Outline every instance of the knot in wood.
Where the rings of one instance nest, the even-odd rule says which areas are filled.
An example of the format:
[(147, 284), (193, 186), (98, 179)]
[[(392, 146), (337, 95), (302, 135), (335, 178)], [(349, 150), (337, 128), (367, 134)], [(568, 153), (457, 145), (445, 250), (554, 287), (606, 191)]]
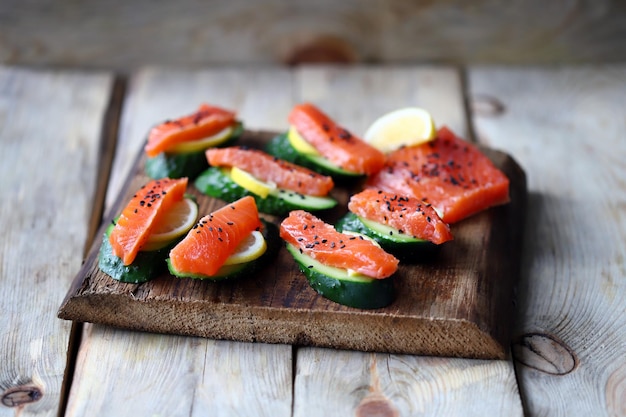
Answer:
[(1, 400), (2, 404), (8, 407), (16, 407), (21, 405), (38, 401), (43, 395), (42, 390), (38, 387), (30, 385), (24, 385), (7, 389), (3, 394)]
[(379, 394), (372, 394), (365, 397), (357, 407), (355, 414), (356, 417), (398, 417), (399, 413), (397, 409), (389, 399)]
[(291, 66), (302, 64), (318, 64), (322, 63), (345, 64), (350, 64), (357, 61), (357, 55), (352, 46), (347, 42), (342, 39), (333, 36), (321, 35), (313, 39), (309, 39), (292, 46), (286, 56), (285, 63)]
[(564, 375), (569, 373), (575, 369), (578, 363), (578, 359), (572, 350), (563, 342), (551, 335), (538, 333), (531, 333), (521, 336), (519, 340), (513, 344), (512, 353), (515, 360), (527, 366), (535, 369), (539, 371), (554, 375)]

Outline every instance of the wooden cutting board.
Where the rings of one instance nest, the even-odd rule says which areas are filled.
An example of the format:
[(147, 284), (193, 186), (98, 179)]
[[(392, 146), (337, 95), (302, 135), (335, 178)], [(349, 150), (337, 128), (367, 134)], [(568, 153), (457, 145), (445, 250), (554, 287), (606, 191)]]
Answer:
[[(255, 275), (238, 280), (219, 282), (175, 278), (167, 273), (147, 283), (129, 284), (118, 282), (100, 271), (96, 263), (103, 231), (108, 222), (103, 225), (58, 312), (61, 319), (104, 324), (142, 331), (187, 335), (252, 342), (279, 343), (368, 351), (476, 358), (501, 359), (507, 357), (514, 316), (514, 290), (518, 280), (526, 194), (525, 173), (509, 155), (482, 147), (485, 153), (511, 180), (511, 202), (507, 205), (490, 209), (452, 226), (454, 241), (446, 243), (432, 262), (416, 265), (401, 265), (395, 278), (397, 298), (390, 306), (375, 310), (361, 310), (336, 304), (318, 295), (308, 284), (290, 255), (282, 247), (274, 261)], [(118, 214), (135, 191), (149, 179), (143, 174), (144, 156), (138, 154), (137, 161), (112, 212)], [(331, 223), (345, 212), (345, 204), (353, 190), (338, 187), (333, 194), (341, 203), (339, 208), (321, 217)], [(207, 214), (226, 203), (202, 195), (191, 185), (188, 190), (197, 195), (201, 214)], [(246, 131), (240, 143), (260, 147), (276, 133)]]

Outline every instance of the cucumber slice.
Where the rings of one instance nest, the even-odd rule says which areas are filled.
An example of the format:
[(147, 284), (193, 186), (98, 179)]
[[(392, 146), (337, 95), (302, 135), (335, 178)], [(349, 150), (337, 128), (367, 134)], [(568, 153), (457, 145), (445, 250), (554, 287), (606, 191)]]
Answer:
[(423, 262), (433, 259), (436, 255), (440, 246), (433, 243), (427, 240), (420, 239), (409, 235), (403, 234), (398, 230), (389, 226), (370, 220), (360, 217), (351, 212), (347, 212), (342, 218), (338, 220), (335, 226), (338, 231), (351, 231), (361, 233), (377, 241), (381, 247), (402, 261), (410, 263)]
[(262, 234), (266, 241), (267, 247), (265, 253), (258, 258), (252, 261), (240, 264), (226, 265), (222, 266), (216, 274), (212, 276), (208, 276), (202, 274), (188, 273), (175, 270), (172, 266), (169, 257), (166, 262), (169, 272), (176, 277), (182, 278), (201, 279), (211, 281), (220, 281), (228, 279), (235, 279), (253, 275), (254, 273), (267, 264), (267, 262), (275, 257), (280, 247), (280, 241), (278, 228), (274, 223), (261, 219), (263, 226)]
[[(191, 179), (195, 178), (207, 168), (208, 164), (204, 150), (194, 151), (196, 152), (178, 153), (163, 152), (156, 156), (151, 158), (147, 158), (145, 164), (145, 171), (148, 176), (153, 179), (166, 178), (176, 178), (187, 177)], [(244, 130), (243, 123), (238, 122), (229, 138), (214, 147), (222, 147), (229, 146), (239, 138)]]
[(330, 197), (304, 195), (288, 190), (279, 188), (271, 193), (269, 197), (274, 197), (283, 201), (288, 205), (292, 207), (291, 209), (304, 209), (310, 211), (317, 211), (330, 209), (337, 205), (337, 201)]
[(291, 254), (308, 281), (310, 286), (322, 296), (334, 302), (351, 307), (363, 309), (375, 309), (387, 306), (395, 300), (395, 291), (392, 279), (375, 279), (359, 275), (350, 275), (347, 270), (324, 265), (307, 255), (291, 244), (286, 244), (287, 251)]
[(286, 134), (284, 133), (275, 137), (269, 141), (265, 148), (266, 152), (274, 156), (308, 168), (324, 175), (330, 176), (339, 181), (353, 181), (363, 177), (363, 175), (343, 169), (334, 164), (322, 156), (316, 155), (299, 153), (291, 144)]
[(146, 175), (153, 179), (168, 178), (181, 178), (186, 176), (190, 178), (194, 178), (207, 168), (208, 164), (204, 151), (181, 154), (175, 154), (161, 153), (154, 157), (146, 159), (145, 166), (145, 171)]
[(317, 211), (329, 209), (333, 207), (337, 204), (336, 200), (330, 197), (307, 196), (286, 190), (279, 189), (273, 192), (265, 198), (259, 196), (238, 185), (230, 178), (228, 169), (223, 169), (216, 167), (209, 167), (195, 180), (194, 185), (199, 191), (207, 195), (230, 202), (235, 201), (245, 196), (251, 195), (255, 199), (258, 210), (264, 213), (278, 215), (283, 215), (292, 210), (299, 209), (303, 209), (311, 211)]
[(167, 258), (169, 252), (176, 242), (172, 242), (164, 247), (160, 249), (152, 251), (140, 251), (131, 265), (124, 265), (121, 259), (115, 255), (109, 242), (109, 237), (114, 225), (110, 225), (103, 235), (102, 244), (99, 252), (98, 263), (99, 268), (106, 274), (119, 281), (127, 283), (141, 283), (146, 282), (165, 271), (166, 267), (165, 259)]

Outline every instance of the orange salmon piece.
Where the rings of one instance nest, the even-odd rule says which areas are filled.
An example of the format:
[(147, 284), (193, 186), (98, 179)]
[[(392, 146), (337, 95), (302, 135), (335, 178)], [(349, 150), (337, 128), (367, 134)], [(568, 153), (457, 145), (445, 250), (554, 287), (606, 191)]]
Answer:
[(215, 166), (237, 167), (251, 174), (260, 180), (266, 182), (274, 183), (280, 188), (291, 190), (304, 195), (325, 196), (331, 191), (334, 186), (332, 178), (277, 158), (259, 150), (239, 147), (229, 147), (227, 148), (214, 148), (206, 151), (207, 159), (210, 165)]
[(219, 107), (203, 104), (193, 113), (174, 120), (168, 120), (152, 128), (149, 133), (147, 143), (144, 149), (148, 157), (156, 157), (159, 153), (167, 151), (177, 144), (185, 142), (200, 140), (215, 134), (229, 126), (233, 125), (236, 121), (234, 112)]
[(440, 212), (443, 220), (449, 224), (455, 223), (493, 206), (509, 203), (509, 179), (474, 145), (458, 137), (445, 126), (438, 131), (436, 140), (416, 146), (402, 148), (388, 155), (386, 166), (376, 175), (368, 179), (365, 186), (390, 192), (414, 197), (430, 204)]
[(298, 133), (324, 157), (342, 169), (360, 174), (371, 175), (379, 171), (385, 163), (385, 154), (339, 125), (317, 107), (309, 103), (305, 103), (296, 106), (292, 109), (288, 117), (289, 124), (294, 126)]
[(402, 233), (416, 238), (430, 241), (436, 244), (440, 244), (453, 239), (450, 228), (439, 216), (432, 206), (414, 197), (408, 197), (380, 190), (368, 189), (352, 196), (348, 204), (348, 209), (356, 215), (397, 229)]
[(210, 276), (215, 275), (230, 255), (234, 253), (239, 244), (251, 233), (255, 230), (260, 230), (262, 226), (255, 201), (251, 196), (246, 196), (203, 217), (175, 247), (171, 250), (169, 255), (171, 264), (175, 270), (188, 273)]
[(280, 234), (281, 238), (304, 253), (323, 264), (339, 268), (349, 269), (370, 277), (380, 279), (387, 278), (397, 271), (399, 260), (369, 240), (339, 232), (331, 225), (326, 223), (308, 212), (301, 210), (291, 211), (288, 217), (283, 220), (280, 226)]
[(177, 202), (182, 200), (187, 187), (188, 178), (173, 179), (163, 178), (164, 179), (153, 180), (144, 185), (131, 199), (120, 215), (109, 237), (109, 241), (112, 247), (113, 254), (122, 259), (124, 265), (130, 265), (134, 260), (137, 254), (145, 244), (155, 226), (159, 224), (161, 217)]

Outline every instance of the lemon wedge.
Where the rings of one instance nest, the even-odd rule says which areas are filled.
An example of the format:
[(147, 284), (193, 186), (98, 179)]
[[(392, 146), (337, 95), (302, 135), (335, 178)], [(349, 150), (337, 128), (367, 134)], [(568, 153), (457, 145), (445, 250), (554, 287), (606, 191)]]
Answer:
[(240, 243), (233, 254), (226, 259), (224, 265), (232, 265), (244, 263), (252, 261), (264, 254), (267, 248), (267, 244), (261, 232), (257, 231), (253, 231), (249, 236)]
[(167, 150), (167, 152), (176, 153), (186, 153), (202, 151), (202, 150), (219, 145), (226, 141), (233, 134), (233, 127), (229, 126), (210, 136), (202, 139), (180, 143)]
[(374, 122), (367, 130), (364, 136), (364, 140), (373, 146), (384, 152), (390, 152), (404, 146), (412, 146), (427, 142), (435, 138), (436, 132), (434, 121), (430, 113), (421, 108), (415, 107), (408, 107), (392, 111), (378, 118)]
[(294, 149), (301, 154), (314, 155), (319, 155), (319, 153), (315, 147), (314, 147), (301, 136), (293, 126), (291, 126), (288, 132), (287, 137), (289, 142)]
[(263, 198), (265, 198), (272, 192), (276, 190), (276, 185), (274, 184), (265, 182), (260, 180), (251, 174), (237, 167), (231, 167), (230, 176), (234, 182), (247, 190)]
[(179, 202), (176, 202), (167, 213), (165, 213), (162, 219), (152, 232), (142, 250), (146, 251), (155, 250), (164, 247), (175, 239), (187, 233), (195, 225), (198, 215), (198, 204), (191, 199), (185, 198)]

